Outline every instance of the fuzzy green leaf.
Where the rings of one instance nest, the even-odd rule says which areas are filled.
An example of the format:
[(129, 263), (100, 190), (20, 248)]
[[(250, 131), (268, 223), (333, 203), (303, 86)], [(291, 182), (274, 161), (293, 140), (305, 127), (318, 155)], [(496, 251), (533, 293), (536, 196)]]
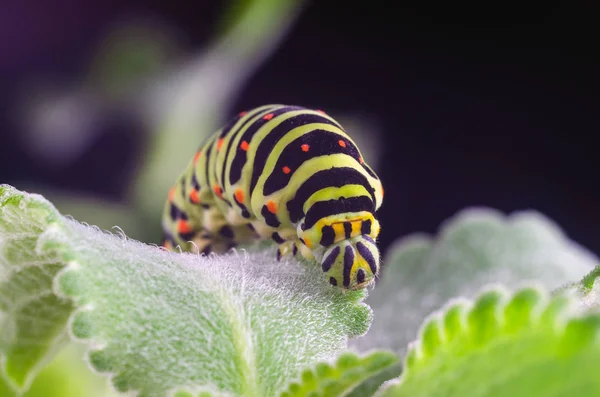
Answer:
[(205, 388), (199, 387), (201, 388), (185, 389), (179, 389), (169, 394), (169, 397), (230, 397), (231, 394), (222, 393), (211, 388)]
[(583, 312), (586, 311), (591, 311), (600, 309), (600, 265), (590, 272), (578, 283), (569, 283), (553, 292), (557, 294), (569, 294), (577, 299), (579, 303), (579, 310)]
[(54, 252), (40, 250), (39, 238), (48, 224), (57, 221), (58, 215), (38, 196), (24, 194), (4, 185), (0, 185), (0, 379), (1, 395), (10, 395), (27, 389), (39, 371), (63, 345), (66, 340), (66, 323), (72, 311), (72, 305), (69, 300), (57, 297), (52, 291), (52, 285), (55, 275), (65, 266)]
[(580, 308), (584, 310), (600, 310), (600, 265), (582, 279), (581, 287), (581, 294), (579, 297)]
[[(70, 344), (58, 354), (47, 366), (42, 369), (29, 388), (21, 397), (118, 397), (118, 394), (111, 389), (106, 379), (95, 374), (82, 362), (83, 352), (82, 346), (78, 346)], [(0, 393), (0, 396), (5, 397), (10, 396)]]
[(423, 325), (416, 342), (411, 345), (405, 359), (404, 371), (400, 379), (386, 383), (377, 395), (378, 397), (427, 396), (442, 395), (446, 397), (478, 396), (495, 397), (566, 396), (590, 397), (600, 395), (600, 378), (597, 374), (597, 369), (600, 365), (600, 314), (589, 313), (578, 317), (574, 300), (562, 295), (551, 297), (542, 287), (520, 289), (511, 294), (499, 288), (488, 290), (479, 295), (475, 302), (452, 301), (442, 310), (431, 316)]
[[(291, 383), (287, 390), (282, 393), (280, 397), (325, 397), (346, 396), (367, 381), (398, 363), (398, 356), (390, 352), (377, 351), (363, 357), (350, 352), (346, 352), (339, 356), (334, 365), (323, 362), (318, 363), (314, 369), (305, 370), (301, 376), (301, 380)], [(372, 394), (365, 390), (366, 395)]]
[[(28, 260), (28, 269), (43, 266), (47, 254), (67, 265), (54, 279), (54, 292), (74, 302), (77, 308), (70, 321), (70, 330), (74, 338), (85, 341), (89, 347), (88, 361), (99, 372), (109, 374), (117, 391), (138, 391), (138, 396), (163, 396), (179, 387), (202, 387), (236, 396), (276, 396), (303, 368), (331, 358), (346, 347), (348, 338), (365, 334), (373, 313), (361, 301), (365, 296), (364, 290), (345, 293), (328, 285), (318, 266), (308, 266), (293, 260), (276, 262), (274, 250), (206, 257), (168, 252), (61, 217), (51, 204), (40, 196), (25, 195), (29, 203), (40, 211), (14, 208), (8, 224), (38, 225), (30, 232), (37, 241), (35, 253)], [(3, 189), (4, 202), (24, 195), (6, 185)], [(34, 315), (29, 317), (34, 328), (47, 319)]]
[(541, 214), (533, 211), (518, 212), (507, 216), (491, 209), (470, 209), (461, 212), (445, 223), (436, 239), (421, 235), (410, 236), (399, 241), (385, 254), (381, 279), (368, 300), (375, 313), (373, 325), (366, 336), (353, 341), (352, 345), (362, 351), (385, 347), (401, 352), (417, 331), (419, 326), (427, 315), (441, 306), (449, 299), (459, 296), (471, 297), (484, 285), (491, 283), (510, 285), (525, 282), (540, 283), (550, 289), (554, 289), (568, 282), (577, 282), (599, 262), (597, 257), (567, 238), (557, 225)]

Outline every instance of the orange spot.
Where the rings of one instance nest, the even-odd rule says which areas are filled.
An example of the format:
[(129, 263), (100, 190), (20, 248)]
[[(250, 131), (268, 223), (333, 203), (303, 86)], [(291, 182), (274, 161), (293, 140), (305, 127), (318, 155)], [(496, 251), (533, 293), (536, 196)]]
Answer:
[(311, 248), (311, 243), (309, 239), (305, 238), (304, 239), (305, 245), (309, 248)]
[(326, 114), (323, 110), (319, 109), (318, 109), (315, 111), (322, 114)]
[(363, 164), (364, 162), (363, 158), (361, 157), (363, 156), (359, 157), (359, 160), (360, 164)]
[(384, 190), (382, 186), (381, 190), (382, 194), (382, 199), (384, 195)]
[(222, 146), (224, 138), (220, 138), (217, 143), (217, 150), (220, 150)]
[(346, 145), (345, 141), (341, 140), (339, 140), (338, 143), (341, 147), (345, 148), (346, 146)]
[(177, 228), (179, 233), (188, 233), (192, 230), (188, 223), (184, 220), (179, 220)]
[(198, 193), (198, 191), (194, 189), (190, 192), (190, 197), (191, 201), (195, 204), (198, 204), (200, 201)]
[(289, 174), (291, 171), (291, 169), (289, 167), (285, 166), (283, 167), (282, 168), (282, 169), (285, 174)]
[(221, 187), (220, 187), (217, 185), (216, 184), (213, 188), (213, 190), (218, 197), (221, 198), (222, 198), (222, 191)]
[(201, 156), (201, 152), (197, 152), (194, 157), (194, 160), (193, 161), (195, 165)]
[(246, 113), (247, 115), (247, 111), (243, 111), (239, 113), (238, 116), (241, 117), (245, 115)]
[(244, 140), (240, 145), (240, 147), (242, 150), (247, 151), (249, 147), (249, 146), (248, 142)]
[(277, 212), (277, 208), (276, 204), (272, 201), (268, 201), (266, 205), (268, 210), (272, 213), (275, 214)]
[(309, 148), (309, 145), (308, 144), (305, 144), (301, 145), (301, 150), (305, 152), (308, 152)]
[(238, 203), (242, 204), (244, 200), (244, 193), (242, 189), (237, 189), (235, 192), (235, 198)]
[(175, 195), (176, 191), (175, 187), (172, 187), (169, 191), (168, 196), (168, 200), (171, 201), (173, 200)]
[(270, 120), (275, 116), (273, 115), (275, 114), (271, 113), (266, 115), (262, 118), (265, 120)]

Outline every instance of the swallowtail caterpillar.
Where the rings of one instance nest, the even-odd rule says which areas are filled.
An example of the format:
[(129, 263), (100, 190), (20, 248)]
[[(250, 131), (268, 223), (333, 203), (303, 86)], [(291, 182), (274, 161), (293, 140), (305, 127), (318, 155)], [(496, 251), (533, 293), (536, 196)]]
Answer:
[(204, 142), (169, 192), (162, 219), (163, 247), (174, 251), (178, 245), (184, 251), (193, 251), (193, 242), (201, 253), (222, 253), (239, 244), (247, 243), (255, 239), (272, 239), (278, 243), (277, 259), (290, 254), (318, 261), (330, 284), (345, 289), (361, 289), (372, 283), (378, 274), (380, 257), (376, 241), (381, 227), (375, 215), (382, 203), (384, 192), (379, 178), (364, 160), (358, 148), (339, 123), (322, 111), (284, 105), (265, 105), (239, 114)]

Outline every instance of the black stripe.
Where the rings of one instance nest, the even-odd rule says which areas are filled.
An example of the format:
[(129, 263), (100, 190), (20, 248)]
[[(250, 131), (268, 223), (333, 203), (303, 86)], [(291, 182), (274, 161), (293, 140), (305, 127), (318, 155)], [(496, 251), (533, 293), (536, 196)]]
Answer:
[(240, 115), (233, 116), (235, 117), (230, 118), (226, 125), (222, 128), (220, 134), (219, 133), (219, 138), (224, 138), (227, 134), (235, 125), (240, 119)]
[(211, 253), (212, 252), (212, 248), (211, 245), (207, 245), (206, 248), (205, 246), (201, 252), (201, 254), (207, 255)]
[(294, 198), (288, 201), (286, 204), (290, 217), (291, 222), (296, 223), (305, 215), (303, 211), (303, 206), (307, 199), (315, 192), (327, 187), (340, 187), (349, 184), (363, 185), (371, 195), (373, 203), (375, 202), (375, 192), (373, 188), (369, 183), (366, 177), (359, 171), (351, 167), (340, 167), (338, 168), (332, 168), (316, 172), (310, 177), (299, 187)]
[(322, 201), (314, 203), (307, 212), (305, 218), (305, 227), (308, 229), (312, 228), (319, 220), (330, 215), (340, 214), (352, 212), (369, 211), (367, 212), (374, 213), (374, 205), (372, 200), (366, 196), (358, 196), (345, 199)]
[(209, 190), (213, 191), (212, 190), (212, 186), (210, 186), (210, 177), (209, 167), (212, 149), (213, 144), (215, 139), (216, 139), (214, 135), (211, 140), (209, 140), (206, 151), (205, 162), (205, 169), (206, 183), (208, 184)]
[(356, 246), (359, 253), (367, 262), (368, 263), (372, 273), (375, 274), (377, 270), (377, 264), (375, 263), (375, 259), (371, 253), (365, 245), (360, 242), (356, 242)]
[(272, 237), (272, 238), (276, 243), (280, 244), (285, 242), (285, 241), (277, 232), (273, 232)]
[(322, 268), (323, 272), (326, 272), (330, 270), (340, 252), (340, 247), (336, 246), (328, 256), (323, 260), (322, 264)]
[(350, 245), (346, 245), (345, 250), (344, 256), (343, 275), (343, 285), (348, 288), (350, 281), (350, 274), (354, 260), (354, 254), (353, 250)]
[(374, 240), (368, 235), (363, 235), (362, 237), (366, 240), (373, 244), (374, 245), (376, 244)]
[(365, 170), (366, 170), (369, 175), (378, 180), (379, 180), (378, 176), (375, 173), (364, 161), (362, 165)]
[[(241, 116), (238, 114), (230, 123), (229, 130), (228, 128), (227, 133), (243, 116), (248, 118), (233, 132), (229, 138), (228, 146), (227, 146), (223, 163), (221, 179), (223, 185), (225, 185), (225, 175), (227, 166), (227, 162), (230, 154), (233, 143), (237, 134), (245, 128), (252, 120), (256, 115), (264, 111), (267, 111), (273, 108), (270, 108), (261, 110), (257, 109), (254, 109), (247, 113)], [(225, 134), (221, 134), (221, 137), (225, 137)]]
[(251, 215), (247, 208), (243, 203), (239, 202), (236, 195), (234, 193), (234, 201), (241, 210), (241, 213), (244, 218), (250, 218), (251, 216)]
[[(261, 111), (261, 116), (252, 123), (245, 131), (239, 141), (240, 145), (244, 141), (251, 143), (253, 137), (260, 128), (269, 121), (282, 114), (294, 110), (302, 109), (299, 107), (287, 107), (280, 107), (277, 109), (273, 107)], [(231, 164), (229, 174), (230, 184), (233, 185), (238, 182), (241, 177), (242, 170), (247, 161), (247, 152), (242, 149), (238, 145), (235, 156)], [(266, 120), (262, 116), (270, 113), (273, 113), (273, 118)], [(251, 194), (252, 189), (248, 190)], [(256, 156), (255, 161), (256, 163)]]
[(322, 228), (322, 236), (320, 242), (321, 246), (327, 247), (333, 244), (335, 239), (335, 235), (333, 227), (329, 225), (327, 225)]
[(357, 271), (357, 281), (359, 284), (364, 282), (366, 275), (364, 269), (360, 268)]
[(181, 179), (181, 195), (184, 199), (186, 196), (186, 180), (187, 174), (185, 174)]
[[(257, 149), (253, 166), (252, 175), (249, 192), (252, 194), (255, 187), (260, 176), (264, 171), (264, 167), (269, 156), (276, 144), (291, 130), (308, 124), (317, 123), (322, 123), (334, 125), (334, 123), (322, 116), (317, 114), (301, 113), (301, 114), (291, 117), (282, 122), (270, 131), (259, 144)], [(289, 111), (302, 109), (303, 108), (289, 107)]]
[(195, 230), (190, 232), (184, 233), (179, 233), (179, 235), (182, 240), (187, 242), (188, 241), (192, 239), (196, 234)]
[(329, 281), (331, 285), (336, 286), (337, 286), (337, 281), (334, 277), (330, 277)]
[(265, 222), (268, 226), (275, 227), (279, 227), (280, 223), (278, 219), (275, 214), (271, 213), (268, 209), (266, 205), (264, 205), (261, 210), (261, 215), (265, 218)]
[(361, 227), (361, 234), (365, 235), (369, 235), (371, 232), (371, 220), (369, 219), (367, 220), (362, 222)]
[(200, 185), (197, 179), (196, 174), (196, 168), (195, 166), (192, 172), (192, 177), (191, 179), (192, 185), (196, 191), (200, 192)]
[(219, 230), (219, 234), (223, 237), (225, 238), (232, 239), (234, 238), (234, 234), (233, 230), (229, 225), (225, 225)]
[(182, 219), (187, 220), (188, 218), (187, 213), (180, 209), (173, 203), (171, 201), (170, 206), (170, 216), (173, 221), (175, 221), (178, 219)]
[(246, 207), (242, 204), (238, 204), (240, 203), (237, 204), (241, 207), (242, 212), (242, 216), (245, 218), (250, 218), (251, 216), (251, 215)]
[[(355, 145), (342, 135), (338, 133), (319, 129), (317, 129), (300, 136), (285, 147), (280, 154), (275, 167), (273, 171), (266, 180), (263, 191), (263, 195), (267, 196), (278, 190), (284, 188), (288, 183), (294, 173), (304, 162), (316, 157), (344, 153), (355, 159), (358, 163), (360, 158), (359, 152)], [(307, 143), (310, 147), (308, 152), (301, 151), (301, 146)], [(290, 167), (291, 172), (287, 174), (282, 171), (284, 166)], [(340, 146), (339, 141), (345, 142), (345, 147)]]
[(349, 222), (344, 222), (344, 226), (345, 236), (346, 239), (350, 239), (351, 238), (352, 230), (352, 224)]
[(178, 208), (172, 203), (170, 203), (170, 214), (171, 220), (175, 221), (176, 220), (179, 218), (179, 214), (180, 212)]

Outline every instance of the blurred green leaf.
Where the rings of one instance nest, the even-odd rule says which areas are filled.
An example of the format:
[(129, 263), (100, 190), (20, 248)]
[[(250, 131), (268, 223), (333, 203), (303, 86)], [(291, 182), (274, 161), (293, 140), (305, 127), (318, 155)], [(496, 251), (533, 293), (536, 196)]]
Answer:
[[(116, 397), (119, 395), (109, 387), (109, 383), (105, 378), (92, 373), (87, 364), (83, 359), (83, 349), (78, 346), (71, 344), (66, 348), (62, 350), (51, 363), (42, 370), (33, 382), (29, 390), (21, 397)], [(4, 393), (0, 395), (4, 397)]]
[(41, 369), (66, 342), (66, 322), (73, 308), (71, 302), (67, 299), (57, 297), (52, 291), (53, 279), (62, 269), (64, 265), (55, 253), (40, 250), (39, 237), (49, 224), (57, 220), (59, 215), (38, 196), (24, 194), (4, 185), (0, 185), (0, 376), (3, 380), (0, 390), (10, 389), (14, 392), (26, 390)]
[(474, 302), (454, 301), (428, 319), (422, 327), (416, 342), (412, 344), (405, 359), (404, 371), (399, 380), (386, 383), (377, 397), (428, 396), (462, 397), (467, 396), (505, 397), (524, 397), (537, 396), (568, 397), (573, 396), (590, 397), (600, 395), (600, 378), (597, 374), (597, 369), (600, 365), (600, 313), (575, 316), (574, 304), (560, 295), (550, 299), (548, 294), (541, 288), (523, 288), (510, 295), (502, 289), (496, 288), (480, 294)]
[[(341, 396), (346, 396), (358, 387), (362, 385), (370, 379), (397, 364), (399, 360), (398, 356), (390, 352), (382, 351), (376, 351), (362, 357), (350, 352), (346, 352), (339, 356), (334, 365), (324, 362), (318, 363), (315, 368), (306, 370), (302, 373), (300, 381), (291, 383), (286, 391), (282, 392), (281, 397), (293, 397), (326, 396), (330, 397)], [(368, 391), (363, 395), (371, 395), (374, 390)]]
[(590, 311), (599, 311), (600, 307), (600, 266), (597, 266), (582, 279), (581, 282), (572, 282), (554, 291), (555, 294), (568, 294), (575, 297), (579, 303), (579, 310), (583, 312)]
[(194, 388), (194, 390), (184, 389), (186, 390), (177, 390), (170, 394), (169, 397), (229, 397), (229, 395), (224, 394), (217, 391), (205, 388)]
[(121, 230), (129, 237), (138, 240), (144, 241), (147, 236), (147, 232), (135, 211), (131, 209), (129, 205), (118, 201), (114, 201), (97, 197), (90, 194), (77, 193), (48, 186), (28, 184), (29, 183), (22, 183), (22, 190), (27, 191), (36, 192), (52, 203), (52, 204), (60, 213), (73, 218), (83, 223), (94, 225), (103, 230), (112, 230), (117, 232)]
[(445, 223), (436, 240), (424, 235), (414, 235), (400, 240), (388, 250), (384, 258), (382, 276), (368, 300), (375, 313), (374, 321), (369, 333), (350, 344), (364, 351), (371, 348), (391, 348), (395, 351), (401, 351), (411, 339), (425, 317), (449, 299), (459, 296), (472, 296), (481, 286), (491, 283), (509, 285), (529, 281), (539, 282), (551, 290), (569, 282), (577, 282), (598, 263), (598, 258), (566, 237), (557, 225), (541, 214), (533, 211), (518, 212), (508, 216), (489, 209), (470, 209), (461, 212)]

